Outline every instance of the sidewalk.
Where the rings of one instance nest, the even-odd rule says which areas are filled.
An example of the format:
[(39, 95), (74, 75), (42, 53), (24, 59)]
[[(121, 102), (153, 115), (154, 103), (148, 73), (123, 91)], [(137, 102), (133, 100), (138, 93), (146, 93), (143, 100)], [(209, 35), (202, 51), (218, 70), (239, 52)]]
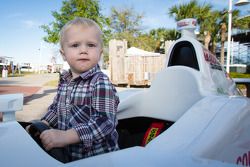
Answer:
[(16, 112), (16, 117), (17, 121), (28, 122), (33, 120), (40, 119), (47, 111), (48, 106), (51, 104), (56, 93), (56, 88), (54, 87), (42, 87), (39, 91), (29, 96), (26, 96), (24, 99), (24, 103), (23, 110), (21, 111)]
[[(53, 102), (53, 99), (56, 93), (57, 88), (56, 87), (44, 86), (44, 84), (52, 80), (56, 80), (59, 76), (56, 74), (44, 74), (40, 75), (34, 75), (26, 77), (20, 77), (6, 78), (4, 79), (0, 78), (0, 94), (17, 93), (23, 93), (24, 95), (24, 101), (23, 110), (21, 111), (17, 111), (16, 113), (16, 117), (17, 121), (28, 122), (33, 120), (40, 119), (47, 111), (48, 106)], [(117, 92), (118, 91), (126, 90), (128, 88), (117, 88)]]
[(23, 110), (21, 111), (17, 111), (16, 113), (16, 117), (17, 121), (22, 121), (26, 122), (37, 119), (40, 119), (44, 114), (47, 110), (48, 107), (52, 102), (56, 92), (56, 87), (43, 86), (49, 81), (58, 79), (59, 74), (54, 73), (56, 74), (38, 74), (22, 77), (18, 77), (0, 78), (0, 94), (21, 93), (25, 94), (24, 95), (24, 99)]

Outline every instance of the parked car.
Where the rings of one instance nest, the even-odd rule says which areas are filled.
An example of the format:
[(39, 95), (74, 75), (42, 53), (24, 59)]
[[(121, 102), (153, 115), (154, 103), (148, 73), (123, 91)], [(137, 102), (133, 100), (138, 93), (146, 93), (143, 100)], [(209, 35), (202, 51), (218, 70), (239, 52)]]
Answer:
[(21, 65), (20, 71), (23, 72), (33, 72), (34, 71), (31, 66), (27, 66), (23, 65), (22, 67)]
[(64, 73), (62, 72), (67, 71), (70, 69), (69, 65), (65, 60), (63, 63), (63, 66), (61, 70), (60, 69), (60, 73)]

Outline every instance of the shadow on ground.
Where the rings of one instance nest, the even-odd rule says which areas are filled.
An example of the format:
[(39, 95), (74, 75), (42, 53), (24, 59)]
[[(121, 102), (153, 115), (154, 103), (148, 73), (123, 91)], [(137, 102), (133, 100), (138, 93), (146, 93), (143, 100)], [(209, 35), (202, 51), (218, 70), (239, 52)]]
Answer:
[(52, 93), (54, 93), (58, 90), (56, 89), (57, 88), (53, 89), (44, 90), (43, 93), (39, 94), (34, 94), (24, 97), (24, 105), (27, 104), (27, 103), (33, 101), (31, 100), (35, 100), (43, 97), (48, 95)]
[(0, 85), (4, 85), (13, 84), (19, 84), (20, 82), (20, 81), (6, 80), (0, 80)]

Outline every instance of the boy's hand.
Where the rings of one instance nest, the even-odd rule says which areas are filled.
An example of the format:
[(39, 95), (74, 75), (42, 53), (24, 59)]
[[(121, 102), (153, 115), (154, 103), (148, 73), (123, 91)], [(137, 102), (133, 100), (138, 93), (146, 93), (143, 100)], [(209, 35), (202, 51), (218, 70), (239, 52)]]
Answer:
[(44, 148), (48, 151), (52, 149), (52, 148), (63, 147), (64, 147), (71, 144), (79, 143), (80, 141), (80, 139), (77, 133), (74, 129), (70, 129), (66, 131), (54, 129), (50, 129), (42, 132), (40, 136), (41, 141), (43, 144)]
[(63, 147), (67, 145), (66, 138), (67, 140), (67, 137), (65, 131), (53, 129), (48, 129), (50, 130), (45, 130), (45, 131), (41, 133), (40, 138), (42, 143), (44, 147), (47, 151), (51, 150), (52, 148)]

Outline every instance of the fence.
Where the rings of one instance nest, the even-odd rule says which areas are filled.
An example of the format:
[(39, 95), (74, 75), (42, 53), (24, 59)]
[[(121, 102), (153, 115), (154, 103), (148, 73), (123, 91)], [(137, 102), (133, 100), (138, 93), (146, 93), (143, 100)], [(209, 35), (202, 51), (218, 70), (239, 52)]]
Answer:
[[(117, 85), (124, 84), (130, 86), (146, 86), (151, 84), (151, 82), (154, 78), (156, 73), (162, 69), (164, 68), (165, 63), (166, 59), (166, 55), (164, 54), (160, 54), (157, 56), (153, 53), (152, 52), (152, 56), (148, 55), (147, 56), (129, 55), (131, 56), (126, 55), (127, 47), (127, 41), (123, 40), (124, 41), (116, 40), (111, 40), (109, 43), (109, 59), (110, 63), (109, 68), (110, 72), (110, 76), (112, 83)], [(164, 47), (168, 50), (169, 46), (173, 43), (173, 41), (169, 41), (164, 44), (168, 44)], [(165, 53), (167, 52), (166, 50)]]

